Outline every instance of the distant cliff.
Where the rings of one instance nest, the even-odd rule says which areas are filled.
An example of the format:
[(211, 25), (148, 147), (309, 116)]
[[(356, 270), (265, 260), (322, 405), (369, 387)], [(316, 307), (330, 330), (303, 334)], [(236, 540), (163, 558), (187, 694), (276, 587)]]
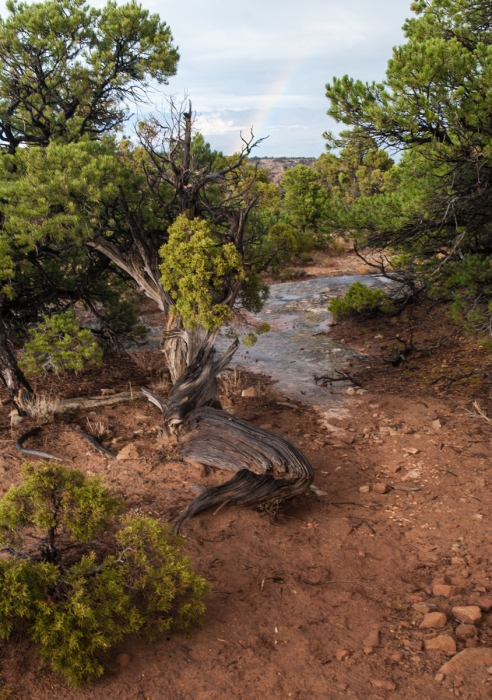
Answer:
[(277, 158), (273, 157), (265, 157), (263, 158), (251, 158), (250, 161), (254, 164), (258, 164), (258, 167), (268, 172), (269, 178), (272, 182), (279, 184), (286, 171), (300, 164), (310, 167), (313, 165), (316, 159), (307, 157), (281, 157)]

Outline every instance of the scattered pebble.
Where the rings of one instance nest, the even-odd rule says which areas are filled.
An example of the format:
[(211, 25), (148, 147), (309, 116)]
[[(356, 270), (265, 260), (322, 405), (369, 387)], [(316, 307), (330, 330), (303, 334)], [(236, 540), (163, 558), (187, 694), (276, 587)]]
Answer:
[(389, 492), (390, 490), (390, 486), (386, 483), (377, 483), (372, 486), (372, 491), (373, 491), (380, 494), (385, 494)]
[(457, 606), (452, 608), (452, 613), (455, 618), (460, 622), (464, 624), (477, 625), (479, 624), (482, 618), (482, 612), (478, 606), (473, 605), (471, 606)]
[(452, 636), (445, 634), (443, 634), (436, 637), (426, 640), (425, 641), (425, 651), (441, 651), (449, 653), (456, 653), (456, 643)]
[(258, 397), (258, 391), (256, 387), (251, 386), (241, 391), (241, 397), (248, 398), (254, 398)]
[(120, 667), (125, 667), (129, 665), (131, 659), (130, 655), (126, 654), (127, 653), (122, 653), (117, 656), (116, 661)]
[(364, 648), (374, 648), (380, 646), (380, 628), (373, 628), (369, 633), (363, 643)]
[(457, 638), (462, 639), (473, 638), (477, 631), (475, 626), (471, 624), (461, 624), (456, 628), (455, 633)]
[(459, 586), (440, 584), (434, 584), (432, 590), (434, 596), (443, 596), (449, 598), (460, 595), (464, 592), (463, 588)]
[(483, 596), (475, 593), (470, 596), (469, 600), (469, 604), (480, 607), (481, 611), (487, 613), (492, 610), (492, 596)]
[(349, 650), (341, 649), (336, 652), (336, 658), (338, 661), (342, 661), (346, 659), (350, 654)]
[(396, 690), (396, 684), (390, 681), (384, 680), (375, 679), (371, 679), (371, 683), (374, 687), (385, 690), (389, 691), (393, 691)]
[(362, 485), (364, 486), (359, 487), (359, 492), (362, 493), (369, 493), (370, 491), (370, 486), (366, 485)]
[(420, 628), (425, 629), (442, 629), (447, 623), (447, 618), (445, 614), (440, 612), (432, 612), (426, 614), (420, 624)]

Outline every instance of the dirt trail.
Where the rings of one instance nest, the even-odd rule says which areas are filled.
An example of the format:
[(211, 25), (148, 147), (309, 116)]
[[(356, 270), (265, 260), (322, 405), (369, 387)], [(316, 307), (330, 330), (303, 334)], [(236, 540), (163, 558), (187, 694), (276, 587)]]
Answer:
[[(440, 667), (455, 652), (424, 649), (435, 644), (461, 649), (492, 647), (492, 569), (490, 471), (491, 426), (483, 420), (466, 416), (457, 402), (431, 396), (410, 398), (404, 389), (396, 394), (376, 384), (366, 395), (345, 397), (327, 416), (275, 392), (270, 380), (244, 373), (227, 375), (222, 397), (229, 410), (257, 424), (270, 428), (298, 443), (315, 467), (315, 484), (328, 495), (310, 494), (292, 502), (272, 520), (274, 514), (236, 507), (202, 513), (184, 526), (185, 548), (198, 572), (212, 583), (206, 623), (191, 640), (175, 635), (152, 644), (130, 638), (111, 654), (109, 673), (90, 690), (71, 691), (55, 673), (38, 672), (33, 646), (17, 639), (1, 648), (1, 677), (6, 697), (42, 700), (102, 698), (109, 700), (221, 700), (238, 699), (361, 700), (439, 700), (455, 696), (477, 700), (492, 696), (492, 675), (484, 668), (469, 668), (455, 675), (435, 680)], [(101, 475), (112, 491), (125, 497), (136, 510), (168, 520), (190, 501), (190, 483), (213, 485), (228, 477), (220, 472), (206, 476), (200, 468), (181, 463), (158, 438), (159, 416), (157, 409), (140, 398), (131, 403), (78, 412), (46, 426), (30, 446), (48, 450), (86, 473)], [(3, 492), (19, 479), (21, 460), (11, 440), (32, 426), (27, 421), (11, 430), (5, 405), (0, 416), (0, 478)], [(149, 353), (147, 366), (107, 367), (103, 386), (120, 390), (159, 377), (159, 363)], [(103, 444), (115, 451), (134, 443), (138, 458), (115, 462), (93, 452), (75, 431), (78, 426), (87, 431), (88, 422), (104, 426)], [(477, 626), (459, 630), (452, 607), (478, 605), (483, 609)], [(442, 613), (439, 629), (421, 629), (425, 611)], [(241, 399), (241, 389), (257, 385), (259, 397)], [(95, 376), (85, 384), (89, 395), (102, 381)]]

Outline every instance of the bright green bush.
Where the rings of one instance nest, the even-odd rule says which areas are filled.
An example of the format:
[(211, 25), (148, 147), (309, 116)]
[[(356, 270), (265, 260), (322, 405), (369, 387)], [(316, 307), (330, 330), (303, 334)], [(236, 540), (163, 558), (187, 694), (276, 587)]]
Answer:
[(148, 517), (121, 516), (125, 504), (111, 497), (98, 478), (87, 479), (81, 472), (60, 465), (44, 464), (36, 467), (24, 466), (24, 482), (6, 494), (0, 502), (0, 539), (7, 557), (0, 561), (0, 638), (7, 639), (13, 634), (23, 633), (39, 644), (41, 658), (55, 670), (61, 672), (72, 686), (77, 687), (102, 675), (108, 651), (128, 633), (141, 633), (153, 640), (162, 631), (180, 631), (189, 635), (202, 620), (205, 612), (203, 597), (209, 589), (207, 582), (193, 572), (188, 559), (180, 555), (181, 544), (168, 527)]
[(60, 373), (70, 370), (77, 372), (82, 371), (89, 366), (102, 364), (102, 350), (90, 330), (81, 328), (79, 320), (71, 310), (66, 312), (49, 316), (45, 316), (43, 322), (39, 324), (37, 328), (30, 331), (30, 339), (25, 345), (20, 362), (24, 370), (31, 373), (38, 373), (42, 371), (52, 371)]
[(328, 306), (328, 310), (338, 319), (354, 316), (370, 316), (379, 313), (390, 313), (393, 309), (393, 304), (387, 293), (380, 289), (372, 289), (367, 287), (357, 280), (349, 288), (343, 297), (336, 297), (331, 300)]

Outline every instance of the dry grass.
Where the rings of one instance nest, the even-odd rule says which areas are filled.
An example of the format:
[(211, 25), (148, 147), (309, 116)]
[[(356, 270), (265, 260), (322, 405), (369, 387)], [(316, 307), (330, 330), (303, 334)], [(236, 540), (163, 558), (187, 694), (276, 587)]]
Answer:
[(474, 401), (472, 405), (474, 410), (466, 414), (472, 417), (480, 418), (490, 425), (492, 425), (492, 419), (486, 415), (486, 414), (480, 406), (477, 401)]
[(60, 402), (58, 398), (43, 394), (35, 394), (33, 397), (25, 401), (24, 407), (27, 414), (32, 418), (41, 423), (46, 423), (51, 422), (60, 406)]
[(94, 437), (101, 439), (105, 434), (107, 430), (107, 426), (101, 421), (92, 421), (88, 418), (86, 418), (87, 425), (87, 429), (88, 433)]

